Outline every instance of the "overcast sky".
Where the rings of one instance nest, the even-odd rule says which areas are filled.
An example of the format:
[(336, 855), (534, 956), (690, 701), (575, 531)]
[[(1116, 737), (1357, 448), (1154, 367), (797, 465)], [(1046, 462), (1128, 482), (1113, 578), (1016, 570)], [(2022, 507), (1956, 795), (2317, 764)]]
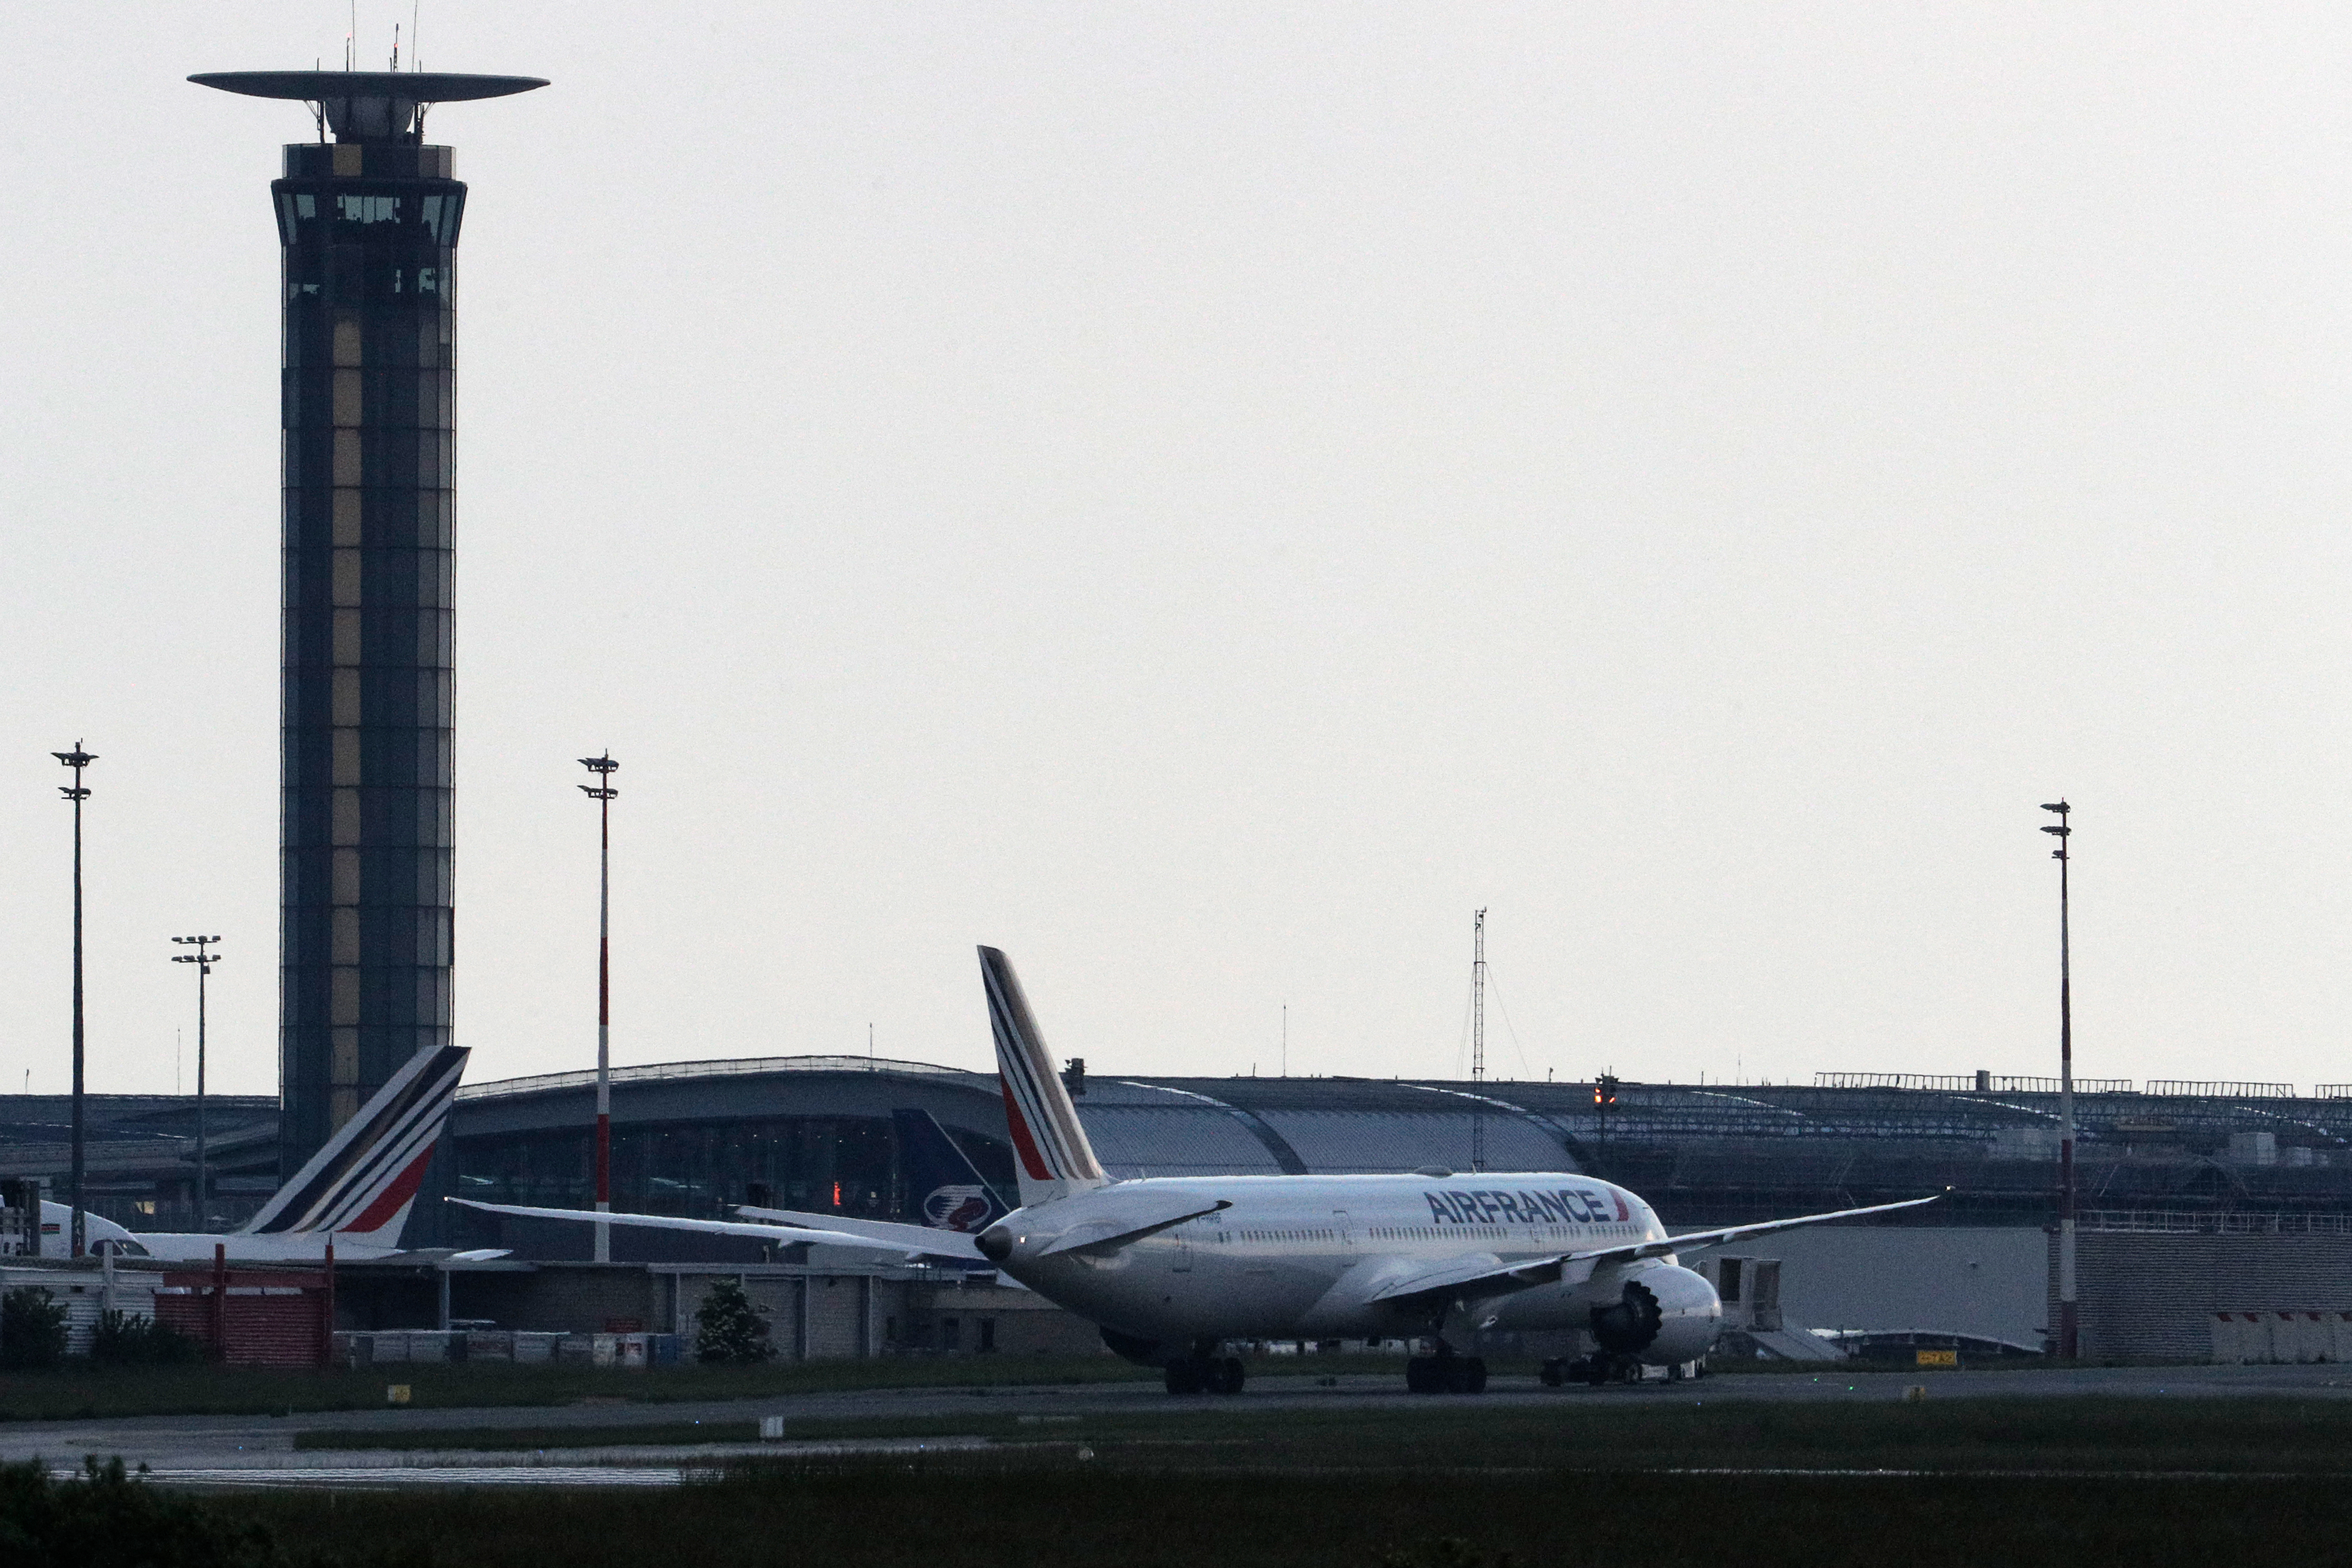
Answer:
[[(1427, 1075), (1462, 1070), (1472, 910), (1487, 907), (1494, 1073), (1808, 1080), (1817, 1069), (2055, 1072), (2056, 883), (2037, 802), (2074, 801), (2078, 1066), (2087, 1076), (2347, 1081), (2347, 426), (2352, 19), (2340, 6), (2078, 5), (427, 5), (426, 67), (547, 76), (549, 89), (432, 115), (470, 188), (459, 291), (457, 1022), (477, 1080), (593, 1064), (595, 823), (575, 757), (617, 756), (614, 1051), (620, 1062), (845, 1051), (985, 1066), (976, 942), (1012, 952), (1055, 1049), (1108, 1074), (1276, 1072), (1286, 1003), (1291, 1072)], [(13, 7), (0, 122), (0, 348), (11, 397), (0, 435), (0, 1087), (67, 1084), (68, 823), (52, 750), (89, 745), (89, 1084), (103, 1092), (169, 1089), (194, 988), (166, 939), (217, 931), (215, 1086), (274, 1090), (278, 870), (278, 253), (266, 188), (304, 112), (185, 85), (187, 73), (340, 60), (342, 4)], [(374, 64), (411, 7), (361, 0), (361, 56)]]

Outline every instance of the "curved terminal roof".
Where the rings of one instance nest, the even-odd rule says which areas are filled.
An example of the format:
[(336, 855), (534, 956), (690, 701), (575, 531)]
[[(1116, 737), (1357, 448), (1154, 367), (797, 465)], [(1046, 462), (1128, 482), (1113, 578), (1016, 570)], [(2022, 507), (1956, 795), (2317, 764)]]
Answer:
[[(927, 1063), (842, 1055), (819, 1055), (779, 1058), (719, 1058), (613, 1068), (608, 1074), (612, 1084), (664, 1083), (688, 1079), (759, 1077), (773, 1074), (840, 1072), (911, 1075), (993, 1086), (993, 1077)], [(457, 1090), (459, 1101), (543, 1094), (594, 1086), (598, 1076), (593, 1068), (469, 1084)]]
[[(1093, 1077), (1076, 1108), (1101, 1162), (1112, 1176), (1402, 1173), (1435, 1165), (1471, 1169), (1475, 1122), (1482, 1121), (1486, 1168), (1498, 1171), (1579, 1171), (1571, 1131), (1558, 1119), (1519, 1103), (1503, 1090), (1532, 1086), (1441, 1086), (1387, 1080), (1232, 1079), (1151, 1080)], [(1004, 1137), (1001, 1095), (995, 1076), (908, 1061), (841, 1056), (700, 1060), (614, 1068), (615, 1119), (623, 1124), (803, 1114), (874, 1114), (877, 1106), (922, 1105), (949, 1123), (998, 1141)], [(459, 1092), (459, 1137), (572, 1125), (595, 1080), (590, 1070), (471, 1084)]]
[[(1603, 1124), (1588, 1082), (1398, 1080), (1337, 1078), (1115, 1078), (1097, 1072), (1076, 1104), (1106, 1166), (1120, 1176), (1185, 1172), (1370, 1172), (1442, 1164), (1468, 1168), (1470, 1123), (1482, 1117), (1490, 1167), (1556, 1170), (1596, 1143), (1681, 1147), (1691, 1152), (1780, 1146), (1773, 1161), (1795, 1166), (1810, 1146), (1830, 1160), (1833, 1145), (1909, 1145), (2030, 1159), (2055, 1157), (2056, 1095), (2039, 1091), (1956, 1092), (1885, 1087), (1622, 1085)], [(1002, 1110), (994, 1075), (916, 1062), (840, 1055), (693, 1061), (614, 1068), (614, 1086), (657, 1097), (666, 1112), (727, 1117), (839, 1098), (813, 1081), (838, 1074), (837, 1085), (886, 1096), (925, 1086), (932, 1102), (957, 1106), (972, 1130), (1001, 1135)], [(2222, 1140), (2234, 1131), (2274, 1131), (2277, 1142), (2352, 1150), (2352, 1099), (2270, 1099), (2108, 1092), (2078, 1094), (2075, 1108), (2086, 1152), (2175, 1133)], [(469, 1085), (459, 1095), (464, 1105), (561, 1100), (591, 1088), (594, 1074), (582, 1071)]]

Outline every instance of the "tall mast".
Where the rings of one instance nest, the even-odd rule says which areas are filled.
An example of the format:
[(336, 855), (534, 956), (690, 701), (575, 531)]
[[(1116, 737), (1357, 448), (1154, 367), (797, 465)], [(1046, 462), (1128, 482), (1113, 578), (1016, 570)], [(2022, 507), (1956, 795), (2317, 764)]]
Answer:
[[(1484, 1019), (1484, 994), (1486, 986), (1486, 966), (1484, 950), (1484, 924), (1486, 910), (1483, 907), (1474, 913), (1473, 1019), (1472, 1024), (1472, 1079), (1475, 1084), (1483, 1083), (1485, 1064)], [(1471, 1162), (1473, 1170), (1482, 1172), (1487, 1167), (1483, 1111), (1483, 1105), (1473, 1113)]]
[(2053, 856), (2061, 867), (2061, 1066), (2060, 1096), (2061, 1142), (2059, 1217), (2059, 1290), (2058, 1355), (2070, 1361), (2079, 1356), (2079, 1322), (2076, 1239), (2075, 1126), (2071, 1027), (2071, 953), (2069, 893), (2071, 805), (2063, 799), (2042, 806), (2059, 816), (2059, 824), (2041, 829), (2059, 839)]
[[(618, 795), (609, 780), (618, 765), (607, 750), (601, 757), (578, 759), (596, 777), (596, 784), (577, 785), (600, 806), (600, 843), (597, 1063), (593, 1167), (595, 1211), (600, 1214), (610, 1212), (609, 931), (610, 803)], [(594, 1227), (593, 1262), (609, 1263), (611, 1226), (600, 1222)]]

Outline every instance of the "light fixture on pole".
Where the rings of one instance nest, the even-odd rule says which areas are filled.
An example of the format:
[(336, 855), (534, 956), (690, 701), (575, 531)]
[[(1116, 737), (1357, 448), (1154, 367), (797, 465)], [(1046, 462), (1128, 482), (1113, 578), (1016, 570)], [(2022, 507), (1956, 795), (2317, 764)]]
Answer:
[[(610, 803), (618, 795), (609, 778), (618, 766), (607, 751), (603, 756), (578, 760), (596, 776), (596, 784), (577, 786), (600, 805), (600, 889), (597, 1066), (593, 1162), (596, 1212), (610, 1213), (609, 955), (609, 921)], [(610, 1225), (600, 1223), (594, 1226), (594, 1261), (610, 1262)]]
[(97, 758), (78, 740), (71, 751), (52, 753), (73, 772), (74, 784), (60, 787), (62, 795), (73, 804), (73, 890), (69, 1200), (70, 1204), (69, 1253), (77, 1258), (84, 1255), (86, 1239), (85, 1194), (83, 889), (82, 866), (82, 804), (91, 793), (82, 783), (83, 770)]
[(2076, 1359), (2079, 1350), (2076, 1265), (2076, 1181), (2074, 1164), (2075, 1127), (2072, 1068), (2069, 876), (2071, 825), (2069, 803), (2043, 803), (2042, 809), (2058, 815), (2059, 823), (2042, 826), (2042, 830), (2059, 838), (2053, 857), (2061, 866), (2061, 1008), (2059, 1284), (2058, 1354), (2065, 1360)]
[(199, 982), (199, 1041), (196, 1096), (196, 1136), (194, 1187), (195, 1229), (201, 1232), (209, 1228), (208, 1149), (206, 1092), (206, 992), (210, 969), (222, 956), (210, 949), (223, 939), (217, 935), (173, 937), (173, 943), (194, 946), (194, 953), (174, 954), (172, 962), (196, 964)]

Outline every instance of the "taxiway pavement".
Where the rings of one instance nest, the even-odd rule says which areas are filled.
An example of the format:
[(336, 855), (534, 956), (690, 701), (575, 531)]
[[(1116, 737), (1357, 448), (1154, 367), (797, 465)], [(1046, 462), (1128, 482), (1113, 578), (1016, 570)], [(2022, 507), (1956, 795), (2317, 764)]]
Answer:
[[(77, 1467), (86, 1454), (148, 1466), (166, 1479), (249, 1469), (261, 1483), (386, 1484), (420, 1472), (516, 1468), (514, 1451), (352, 1448), (296, 1451), (298, 1432), (398, 1435), (406, 1445), (432, 1430), (614, 1428), (743, 1422), (781, 1415), (788, 1436), (797, 1423), (1032, 1416), (1050, 1434), (1053, 1416), (1147, 1415), (1176, 1406), (1261, 1410), (1522, 1405), (1636, 1401), (1886, 1402), (1902, 1400), (1917, 1385), (1934, 1398), (2076, 1397), (2185, 1398), (2248, 1397), (2352, 1398), (2352, 1367), (2309, 1365), (1875, 1372), (1843, 1370), (1718, 1374), (1702, 1380), (1617, 1387), (1545, 1389), (1529, 1379), (1497, 1379), (1480, 1395), (1413, 1395), (1402, 1390), (1401, 1379), (1370, 1374), (1259, 1376), (1242, 1395), (1173, 1398), (1150, 1383), (945, 1389), (876, 1389), (689, 1403), (578, 1403), (556, 1406), (406, 1407), (269, 1415), (171, 1415), (0, 1424), (0, 1461), (42, 1460)], [(802, 1444), (614, 1449), (546, 1448), (546, 1463), (614, 1468), (754, 1452), (791, 1452)], [(878, 1437), (856, 1443), (858, 1448), (910, 1442)], [(848, 1446), (836, 1440), (804, 1446), (835, 1452)], [(935, 1447), (952, 1446), (952, 1437), (920, 1440)]]

